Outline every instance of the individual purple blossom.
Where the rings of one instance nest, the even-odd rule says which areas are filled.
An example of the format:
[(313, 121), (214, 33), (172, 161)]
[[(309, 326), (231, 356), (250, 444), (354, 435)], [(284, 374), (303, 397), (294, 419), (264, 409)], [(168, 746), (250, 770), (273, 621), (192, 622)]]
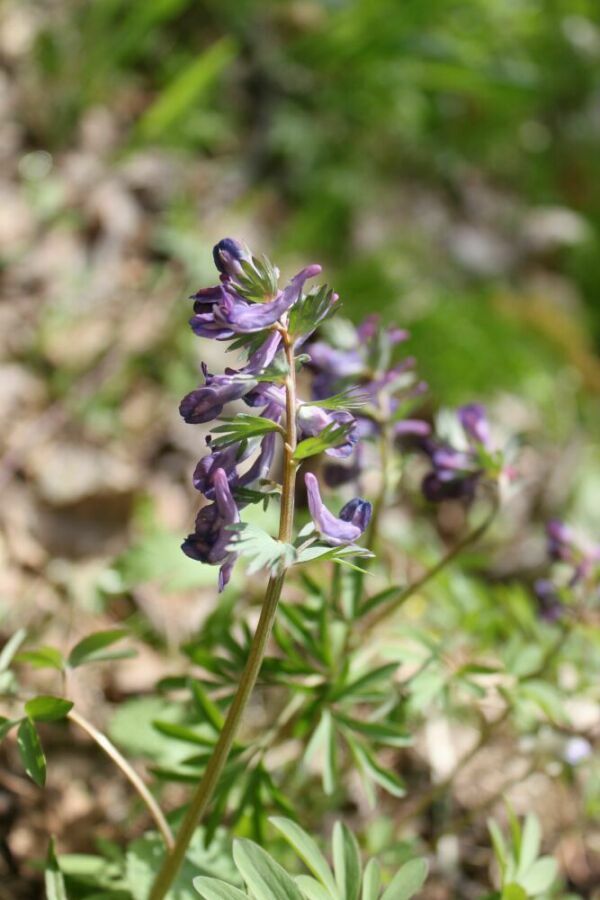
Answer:
[(491, 444), (491, 438), (489, 422), (486, 411), (483, 405), (478, 403), (471, 403), (459, 407), (458, 412), (458, 416), (465, 433), (470, 441), (479, 444), (485, 448), (490, 448)]
[(570, 526), (559, 520), (554, 519), (547, 523), (546, 529), (548, 545), (548, 554), (552, 560), (562, 562), (570, 566), (572, 570), (569, 582), (570, 587), (576, 586), (579, 582), (600, 581), (600, 545), (588, 541), (576, 533)]
[(355, 542), (367, 528), (371, 515), (371, 503), (360, 498), (353, 499), (342, 508), (339, 518), (334, 516), (324, 504), (321, 498), (318, 481), (314, 474), (307, 472), (305, 478), (309, 511), (318, 534), (325, 542), (333, 546), (341, 546)]
[[(199, 461), (193, 475), (193, 486), (208, 499), (215, 499), (214, 475), (219, 469), (225, 472), (231, 489), (250, 486), (256, 482), (267, 477), (274, 459), (277, 436), (275, 432), (270, 432), (261, 439), (258, 452), (252, 465), (242, 474), (238, 469), (240, 463), (245, 462), (256, 449), (250, 442), (234, 443), (223, 449), (210, 452)], [(282, 412), (278, 405), (268, 404), (263, 411), (262, 416), (278, 423), (282, 420)], [(210, 444), (210, 438), (206, 441)]]
[(437, 503), (446, 500), (461, 500), (471, 502), (475, 496), (478, 484), (485, 478), (496, 482), (503, 473), (510, 474), (503, 466), (502, 454), (494, 451), (491, 442), (490, 429), (485, 408), (479, 404), (469, 404), (459, 408), (457, 414), (464, 436), (463, 446), (455, 447), (449, 441), (433, 436), (421, 440), (421, 448), (429, 458), (433, 468), (423, 479), (422, 488), (425, 498), (430, 502)]
[(317, 436), (326, 428), (332, 426), (347, 426), (349, 430), (340, 445), (329, 448), (325, 451), (326, 455), (337, 458), (346, 458), (351, 455), (358, 441), (358, 432), (354, 416), (346, 410), (337, 410), (329, 411), (320, 407), (308, 404), (302, 404), (299, 408), (297, 416), (300, 439)]
[(320, 273), (321, 268), (318, 264), (306, 267), (291, 280), (290, 284), (271, 301), (262, 303), (249, 303), (224, 287), (220, 302), (213, 307), (213, 314), (215, 322), (237, 334), (258, 332), (273, 325), (299, 300), (306, 281)]
[(182, 545), (183, 552), (190, 558), (213, 565), (220, 564), (219, 581), (219, 592), (223, 589), (229, 580), (236, 556), (230, 549), (234, 535), (227, 527), (240, 522), (239, 512), (231, 492), (226, 472), (222, 469), (217, 469), (213, 477), (215, 496), (215, 502), (202, 508), (196, 518), (194, 533), (190, 534)]
[(228, 369), (224, 375), (209, 375), (206, 365), (202, 365), (206, 385), (191, 392), (182, 399), (180, 406), (180, 412), (185, 421), (191, 424), (199, 424), (208, 422), (218, 417), (227, 403), (241, 399), (258, 385), (257, 376), (272, 362), (280, 346), (280, 334), (273, 332), (251, 356), (246, 366), (239, 370)]

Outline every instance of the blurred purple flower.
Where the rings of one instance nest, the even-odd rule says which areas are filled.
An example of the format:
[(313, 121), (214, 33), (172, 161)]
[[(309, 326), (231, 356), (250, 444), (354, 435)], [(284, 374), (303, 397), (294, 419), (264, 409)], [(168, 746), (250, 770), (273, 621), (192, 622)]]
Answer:
[(315, 475), (309, 472), (305, 476), (309, 511), (317, 531), (322, 539), (334, 546), (340, 546), (355, 542), (361, 535), (368, 525), (371, 515), (371, 504), (359, 498), (353, 499), (342, 508), (339, 518), (335, 517), (322, 502), (318, 481)]
[(487, 449), (491, 447), (491, 440), (490, 429), (486, 411), (483, 405), (478, 403), (472, 403), (463, 406), (458, 409), (458, 416), (465, 433), (470, 441), (480, 445)]

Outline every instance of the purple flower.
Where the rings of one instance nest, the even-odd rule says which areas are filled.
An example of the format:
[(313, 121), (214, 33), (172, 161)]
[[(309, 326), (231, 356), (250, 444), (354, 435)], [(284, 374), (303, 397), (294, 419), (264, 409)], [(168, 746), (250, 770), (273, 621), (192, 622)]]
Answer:
[(227, 403), (240, 399), (258, 384), (257, 380), (245, 376), (240, 377), (240, 373), (219, 375), (210, 375), (204, 366), (205, 380), (205, 386), (191, 392), (183, 398), (179, 406), (180, 413), (186, 422), (192, 424), (199, 424), (211, 421), (219, 416)]
[(554, 622), (559, 620), (564, 617), (565, 608), (559, 594), (557, 586), (549, 579), (537, 579), (534, 585), (534, 589), (539, 605), (539, 610), (541, 618), (549, 622)]
[(350, 412), (343, 410), (329, 411), (313, 405), (304, 404), (298, 410), (297, 419), (301, 438), (317, 436), (327, 427), (333, 425), (338, 426), (349, 426), (348, 432), (339, 446), (330, 448), (325, 451), (326, 455), (338, 458), (345, 458), (351, 455), (358, 440), (358, 434), (355, 420)]
[(314, 474), (307, 472), (305, 476), (305, 481), (309, 510), (317, 531), (322, 539), (331, 545), (338, 546), (353, 543), (359, 538), (368, 525), (371, 515), (371, 504), (364, 500), (356, 498), (345, 505), (340, 513), (340, 517), (336, 518), (324, 505), (321, 498), (318, 481)]
[(192, 424), (206, 423), (218, 417), (227, 403), (243, 398), (260, 384), (256, 377), (272, 362), (280, 346), (281, 339), (279, 333), (271, 333), (260, 347), (251, 355), (246, 366), (238, 371), (229, 368), (223, 375), (213, 375), (208, 373), (207, 368), (203, 363), (202, 368), (205, 378), (205, 385), (185, 396), (180, 405), (180, 412), (185, 421)]
[(468, 438), (472, 441), (488, 449), (490, 448), (491, 440), (489, 424), (485, 409), (482, 404), (475, 403), (462, 406), (458, 410), (458, 416), (462, 426)]
[(288, 286), (271, 301), (262, 303), (249, 303), (224, 288), (221, 302), (213, 307), (214, 319), (224, 327), (229, 327), (234, 333), (253, 333), (269, 327), (277, 322), (299, 299), (306, 280), (315, 276), (321, 271), (321, 266), (313, 265), (304, 269), (293, 278)]
[(228, 238), (224, 238), (213, 247), (213, 257), (216, 268), (225, 276), (231, 278), (239, 277), (243, 275), (243, 269), (241, 265), (241, 261), (252, 262), (252, 257), (248, 248), (240, 242), (234, 239)]
[(567, 562), (574, 562), (575, 538), (574, 533), (569, 526), (557, 519), (553, 519), (548, 522), (546, 528), (548, 543), (548, 552), (551, 559)]
[(221, 565), (219, 576), (219, 592), (228, 582), (236, 556), (229, 548), (235, 535), (226, 527), (240, 522), (239, 512), (231, 492), (226, 472), (222, 469), (216, 469), (213, 478), (215, 502), (201, 509), (196, 519), (195, 531), (187, 537), (182, 546), (183, 552), (190, 558), (213, 565)]

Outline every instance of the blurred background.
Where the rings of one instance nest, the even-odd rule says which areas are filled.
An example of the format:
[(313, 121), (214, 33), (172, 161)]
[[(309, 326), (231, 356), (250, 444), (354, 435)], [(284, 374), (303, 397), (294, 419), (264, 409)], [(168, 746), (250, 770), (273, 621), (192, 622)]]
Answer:
[[(188, 482), (203, 445), (197, 431), (179, 422), (178, 399), (196, 385), (201, 349), (187, 328), (189, 293), (214, 281), (210, 248), (222, 236), (236, 236), (277, 261), (286, 276), (303, 264), (320, 261), (353, 320), (375, 311), (412, 332), (409, 348), (431, 388), (425, 411), (473, 399), (489, 402), (496, 420), (530, 446), (523, 518), (540, 528), (537, 541), (521, 533), (504, 571), (540, 564), (542, 522), (552, 513), (566, 514), (597, 533), (600, 526), (600, 415), (600, 12), (596, 0), (280, 0), (94, 0), (4, 0), (0, 8), (0, 449), (0, 630), (4, 638), (21, 625), (46, 642), (78, 634), (138, 609), (142, 630), (155, 631), (173, 645), (198, 625), (213, 597), (214, 573), (183, 558), (178, 543), (191, 524), (197, 500)], [(161, 673), (161, 657), (149, 650), (111, 675), (113, 698), (145, 691)], [(27, 853), (31, 836), (23, 830), (16, 848)], [(68, 754), (56, 763), (73, 772)]]

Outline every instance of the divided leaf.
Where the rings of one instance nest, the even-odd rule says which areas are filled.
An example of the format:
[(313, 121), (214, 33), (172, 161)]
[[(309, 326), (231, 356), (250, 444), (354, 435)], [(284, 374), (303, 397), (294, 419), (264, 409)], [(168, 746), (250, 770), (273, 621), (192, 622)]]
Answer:
[(304, 900), (297, 885), (281, 866), (270, 857), (261, 847), (246, 839), (239, 839), (234, 841), (233, 854), (236, 865), (251, 892), (262, 900)]
[(222, 419), (221, 424), (212, 429), (212, 433), (217, 436), (212, 439), (211, 445), (212, 449), (222, 449), (232, 444), (262, 436), (275, 431), (282, 432), (281, 425), (267, 418), (240, 413), (235, 416)]

